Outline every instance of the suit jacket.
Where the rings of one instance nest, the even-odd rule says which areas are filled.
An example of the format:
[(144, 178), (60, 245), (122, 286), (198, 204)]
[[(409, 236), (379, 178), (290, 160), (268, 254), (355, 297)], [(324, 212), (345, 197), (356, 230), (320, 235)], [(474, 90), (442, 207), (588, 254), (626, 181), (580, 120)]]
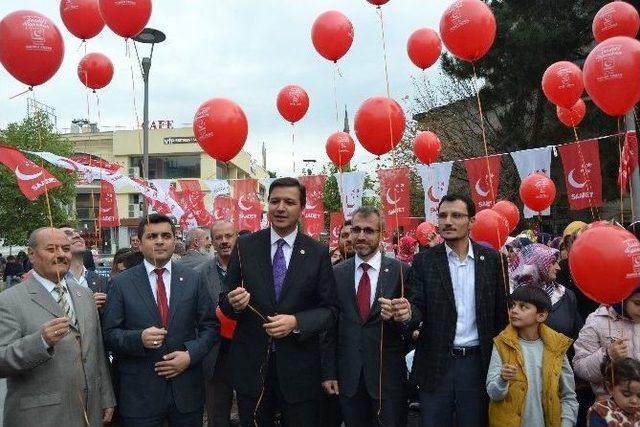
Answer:
[[(222, 285), (218, 274), (216, 265), (217, 261), (217, 256), (215, 258), (201, 265), (199, 269), (200, 280), (206, 282), (207, 289), (212, 299), (217, 306)], [(220, 349), (220, 343), (218, 340), (203, 359), (202, 363), (204, 375), (206, 380), (211, 380), (214, 374), (217, 357)]]
[(264, 317), (271, 316), (277, 313), (295, 315), (299, 330), (275, 341), (277, 375), (281, 391), (286, 401), (292, 403), (313, 399), (321, 395), (321, 387), (319, 334), (333, 325), (337, 311), (335, 292), (335, 282), (327, 248), (303, 233), (299, 232), (294, 243), (291, 257), (279, 300), (276, 302), (272, 270), (270, 228), (239, 237), (233, 252), (228, 269), (225, 288), (220, 297), (220, 307), (225, 315), (237, 321), (234, 338), (231, 344), (229, 358), (231, 365), (232, 382), (237, 393), (258, 398), (263, 384), (263, 366), (271, 347), (263, 326), (264, 320), (247, 307), (239, 314), (234, 312), (227, 298), (227, 293), (243, 283), (250, 295), (250, 304)]
[(188, 250), (184, 256), (179, 259), (176, 263), (188, 268), (192, 269), (197, 270), (205, 263), (212, 260), (212, 258), (199, 252), (195, 250)]
[[(437, 388), (449, 365), (456, 330), (457, 314), (453, 289), (445, 246), (443, 243), (416, 255), (413, 262), (409, 280), (411, 289), (412, 317), (410, 327), (417, 328), (422, 321), (421, 331), (417, 343), (411, 379), (425, 391), (432, 391)], [(502, 267), (500, 253), (472, 242), (473, 247), (475, 275), (475, 302), (476, 322), (480, 344), (481, 357), (484, 371), (488, 370), (493, 344), (492, 340), (507, 325), (507, 296), (508, 292), (507, 265), (506, 258), (502, 258)]]
[[(218, 339), (218, 326), (213, 302), (204, 282), (200, 281), (198, 275), (191, 270), (174, 263), (172, 267), (170, 290), (168, 332), (163, 345), (157, 349), (148, 349), (143, 346), (141, 335), (144, 329), (161, 324), (156, 304), (144, 264), (140, 264), (113, 277), (103, 317), (103, 333), (107, 349), (113, 352), (118, 361), (119, 399), (119, 410), (124, 417), (146, 417), (159, 415), (164, 408), (166, 387), (171, 387), (177, 410), (181, 412), (190, 412), (201, 409), (204, 403), (204, 387), (201, 360)], [(155, 364), (171, 351), (189, 351), (191, 362), (189, 368), (173, 379), (166, 380), (155, 373)]]
[[(407, 286), (407, 275), (409, 267), (394, 259), (383, 256), (373, 305), (367, 321), (363, 324), (358, 310), (355, 283), (355, 258), (344, 261), (334, 267), (339, 308), (338, 324), (327, 334), (325, 351), (323, 355), (323, 380), (337, 379), (341, 396), (352, 397), (357, 393), (361, 372), (363, 372), (366, 386), (370, 396), (376, 400), (379, 396), (380, 352), (381, 328), (380, 306), (377, 299), (381, 297), (392, 299), (401, 297), (401, 265), (404, 284)], [(382, 398), (398, 399), (403, 397), (406, 378), (406, 367), (402, 324), (392, 321), (384, 322), (382, 369)]]
[(50, 349), (46, 349), (41, 336), (41, 327), (43, 323), (63, 315), (61, 308), (47, 290), (32, 277), (24, 283), (0, 293), (0, 377), (7, 378), (7, 393), (4, 409), (4, 425), (9, 426), (33, 427), (86, 426), (79, 395), (86, 385), (86, 400), (87, 416), (91, 426), (102, 426), (102, 409), (115, 406), (115, 401), (105, 354), (98, 315), (91, 292), (86, 288), (72, 284), (67, 284), (72, 299), (81, 339), (77, 339), (75, 333), (70, 333)]
[(109, 281), (104, 277), (98, 274), (93, 271), (87, 270), (86, 278), (87, 284), (91, 291), (95, 293), (98, 292), (107, 294), (108, 292)]

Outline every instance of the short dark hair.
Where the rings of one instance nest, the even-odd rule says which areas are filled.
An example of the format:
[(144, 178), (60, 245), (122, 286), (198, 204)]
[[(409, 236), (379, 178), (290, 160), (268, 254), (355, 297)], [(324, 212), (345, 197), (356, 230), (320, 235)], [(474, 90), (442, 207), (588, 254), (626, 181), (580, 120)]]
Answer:
[(452, 193), (447, 195), (443, 196), (438, 205), (438, 212), (441, 206), (444, 202), (451, 202), (460, 201), (464, 202), (467, 208), (467, 213), (470, 218), (475, 216), (476, 210), (475, 204), (470, 198), (465, 195)]
[(147, 224), (155, 224), (166, 223), (170, 224), (172, 232), (175, 237), (176, 233), (176, 229), (174, 224), (172, 220), (168, 216), (161, 214), (156, 213), (152, 213), (147, 216), (142, 218), (139, 223), (137, 233), (139, 240), (142, 240), (144, 233)]
[(123, 264), (126, 270), (140, 264), (144, 261), (144, 256), (141, 252), (137, 251), (130, 251), (127, 253), (125, 253), (121, 259), (122, 264)]
[(547, 313), (551, 311), (552, 303), (550, 296), (540, 287), (528, 285), (524, 285), (515, 289), (509, 298), (511, 306), (516, 301), (528, 303), (534, 305), (539, 313)]
[(378, 216), (379, 221), (380, 232), (384, 227), (384, 218), (381, 212), (377, 207), (369, 206), (361, 206), (354, 211), (352, 215), (352, 220), (358, 215), (365, 217), (370, 217), (368, 216), (374, 215)]
[(341, 234), (342, 231), (345, 226), (350, 226), (352, 225), (352, 221), (351, 220), (347, 220), (343, 222), (344, 223), (340, 226), (339, 233), (337, 234)]
[(610, 358), (606, 357), (601, 366), (601, 371), (606, 383), (610, 386), (617, 386), (624, 382), (636, 381), (640, 382), (640, 361), (632, 358), (628, 357), (612, 362)]
[(278, 178), (273, 181), (269, 187), (268, 195), (268, 199), (270, 199), (271, 194), (274, 188), (281, 187), (294, 187), (298, 188), (300, 195), (300, 202), (302, 207), (306, 207), (306, 189), (304, 185), (300, 183), (298, 179), (290, 177), (284, 177), (282, 178)]
[(238, 233), (239, 237), (240, 236), (248, 234), (251, 234), (252, 232), (250, 230), (244, 229), (242, 231), (241, 229)]

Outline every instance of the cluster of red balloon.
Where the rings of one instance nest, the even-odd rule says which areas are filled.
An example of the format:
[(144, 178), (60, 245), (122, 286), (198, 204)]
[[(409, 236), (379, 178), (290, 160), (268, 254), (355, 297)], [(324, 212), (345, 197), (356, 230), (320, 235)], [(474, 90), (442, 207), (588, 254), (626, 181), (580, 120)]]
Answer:
[(504, 245), (509, 234), (515, 230), (520, 220), (520, 215), (518, 207), (510, 201), (503, 200), (498, 202), (490, 209), (485, 209), (476, 213), (475, 220), (470, 233), (472, 239), (478, 242), (483, 242), (488, 244), (494, 249), (499, 250)]

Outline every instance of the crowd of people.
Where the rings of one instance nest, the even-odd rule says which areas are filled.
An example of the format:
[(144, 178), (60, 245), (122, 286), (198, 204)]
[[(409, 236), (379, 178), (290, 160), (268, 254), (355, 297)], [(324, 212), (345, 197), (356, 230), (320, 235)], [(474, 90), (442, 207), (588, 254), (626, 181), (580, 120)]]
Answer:
[(416, 409), (422, 426), (640, 426), (640, 287), (628, 298), (613, 306), (597, 306), (573, 284), (567, 261), (572, 244), (589, 225), (575, 221), (557, 238), (528, 230), (510, 239), (500, 252), (469, 238), (476, 207), (468, 197), (449, 193), (438, 206), (438, 223), (421, 243), (410, 235), (396, 235), (394, 252), (383, 250), (384, 219), (377, 207), (360, 207), (341, 228), (337, 247), (330, 249), (299, 231), (298, 223), (306, 201), (306, 189), (294, 178), (276, 178), (267, 194), (270, 227), (253, 233), (237, 231), (228, 220), (186, 231), (183, 247), (178, 247), (174, 222), (164, 215), (152, 214), (142, 219), (130, 247), (116, 251), (109, 280), (87, 268), (85, 242), (73, 227), (39, 228), (31, 233), (26, 261), (6, 260), (5, 275), (22, 277), (22, 282), (0, 292), (0, 376), (7, 379), (4, 426), (99, 426), (105, 424), (128, 426), (208, 426), (407, 426), (409, 409)]

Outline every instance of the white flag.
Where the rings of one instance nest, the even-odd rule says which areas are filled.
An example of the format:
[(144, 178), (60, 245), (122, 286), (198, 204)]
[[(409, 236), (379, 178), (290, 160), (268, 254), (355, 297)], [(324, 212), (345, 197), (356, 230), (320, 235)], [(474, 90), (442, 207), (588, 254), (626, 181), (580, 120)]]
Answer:
[(88, 166), (75, 161), (71, 159), (48, 152), (43, 152), (25, 151), (25, 152), (39, 157), (52, 164), (69, 171), (77, 173), (81, 178), (81, 183), (90, 183), (95, 180), (99, 180), (104, 178), (104, 175), (114, 173), (105, 169), (93, 166)]
[(364, 188), (364, 184), (366, 176), (366, 172), (357, 171), (352, 172), (347, 172), (339, 174), (336, 177), (341, 198), (344, 216), (346, 220), (350, 220), (355, 210), (362, 206), (362, 200)]
[(424, 192), (424, 198), (425, 220), (437, 224), (438, 205), (442, 197), (447, 194), (452, 169), (453, 161), (448, 162), (434, 163), (430, 165), (416, 165), (416, 173), (420, 176)]
[[(513, 159), (518, 171), (521, 180), (533, 173), (542, 173), (550, 177), (551, 158), (552, 146), (518, 151), (511, 153)], [(524, 218), (530, 218), (532, 217), (537, 213), (525, 206), (523, 212)], [(550, 208), (549, 208), (542, 212), (541, 215), (550, 215)]]
[(214, 199), (219, 196), (224, 195), (230, 194), (230, 186), (228, 181), (220, 179), (208, 179), (203, 181), (206, 186), (210, 190), (212, 198)]

